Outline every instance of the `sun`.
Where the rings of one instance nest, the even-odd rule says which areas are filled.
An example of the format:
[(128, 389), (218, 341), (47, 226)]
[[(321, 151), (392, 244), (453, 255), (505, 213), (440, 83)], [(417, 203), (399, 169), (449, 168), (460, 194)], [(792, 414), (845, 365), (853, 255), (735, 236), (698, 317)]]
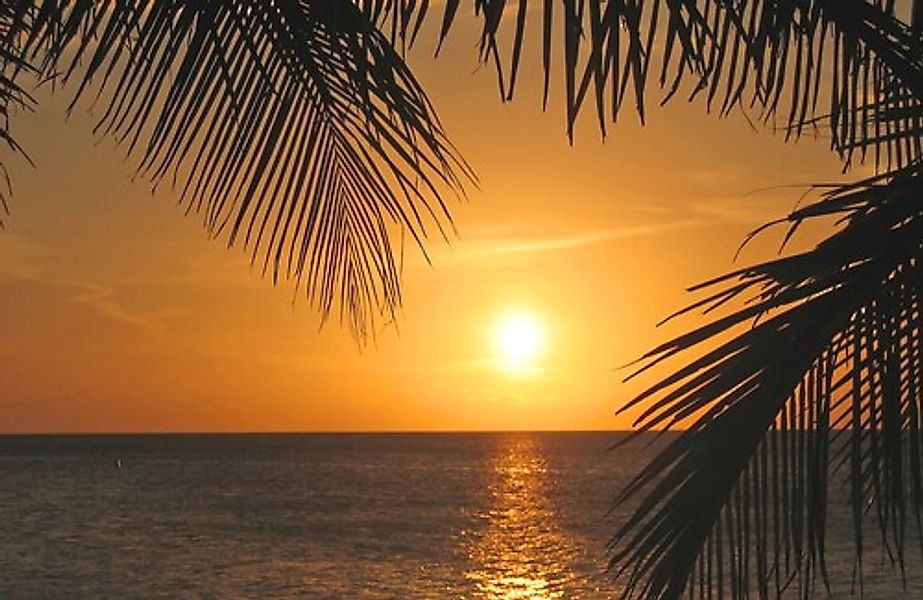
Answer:
[(494, 340), (495, 346), (501, 360), (500, 366), (507, 372), (522, 372), (532, 365), (533, 361), (543, 348), (544, 338), (542, 327), (535, 318), (527, 314), (518, 313), (506, 316), (499, 321), (494, 332)]

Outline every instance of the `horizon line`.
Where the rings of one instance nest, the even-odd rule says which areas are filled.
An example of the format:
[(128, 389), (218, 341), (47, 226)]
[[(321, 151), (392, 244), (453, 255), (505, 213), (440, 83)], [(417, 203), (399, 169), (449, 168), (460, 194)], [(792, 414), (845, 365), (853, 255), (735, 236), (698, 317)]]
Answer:
[[(271, 430), (261, 431), (257, 430), (181, 431), (49, 431), (23, 432), (0, 432), (0, 437), (53, 436), (159, 436), (254, 435), (381, 435), (446, 434), (483, 434), (506, 433), (639, 433), (635, 430), (625, 429), (476, 429), (441, 430), (437, 429), (408, 429), (404, 430)], [(663, 433), (663, 431), (652, 431), (648, 433)], [(672, 430), (679, 433), (683, 430)]]

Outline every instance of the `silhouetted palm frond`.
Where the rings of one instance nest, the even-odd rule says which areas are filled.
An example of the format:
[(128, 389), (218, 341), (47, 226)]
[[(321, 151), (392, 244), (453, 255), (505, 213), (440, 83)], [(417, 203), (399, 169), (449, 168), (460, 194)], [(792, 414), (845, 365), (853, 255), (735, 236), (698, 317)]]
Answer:
[[(772, 596), (791, 585), (803, 592), (825, 578), (825, 535), (830, 465), (846, 477), (854, 520), (856, 551), (862, 559), (864, 513), (873, 511), (881, 537), (902, 567), (907, 520), (921, 523), (923, 377), (921, 302), (923, 291), (923, 164), (917, 162), (896, 172), (832, 190), (825, 198), (788, 216), (793, 225), (817, 216), (845, 216), (845, 226), (811, 251), (742, 269), (700, 286), (721, 288), (694, 307), (708, 310), (749, 295), (746, 307), (656, 348), (645, 357), (644, 371), (672, 356), (715, 339), (716, 346), (635, 398), (624, 410), (645, 402), (638, 424), (642, 430), (660, 429), (694, 417), (694, 422), (623, 491), (622, 501), (646, 489), (645, 500), (614, 538), (613, 566), (628, 579), (627, 596), (674, 599), (685, 589), (704, 597), (720, 586), (737, 598), (749, 595)], [(727, 333), (758, 319), (756, 324), (726, 341)]]
[[(5, 2), (0, 7), (0, 139), (13, 151), (28, 158), (25, 151), (12, 135), (10, 119), (12, 113), (18, 109), (32, 109), (35, 100), (15, 81), (15, 74), (24, 72), (35, 73), (35, 69), (15, 46), (12, 41), (21, 35), (23, 25), (14, 6)], [(0, 230), (3, 229), (3, 215), (8, 213), (7, 198), (10, 192), (9, 178), (4, 165), (0, 161), (0, 176), (4, 182), (0, 190)]]
[(447, 190), (459, 191), (470, 171), (447, 141), (429, 101), (402, 58), (366, 11), (346, 0), (318, 2), (273, 1), (225, 2), (46, 2), (18, 3), (16, 18), (19, 28), (7, 45), (36, 65), (40, 74), (74, 86), (74, 102), (94, 89), (101, 114), (96, 132), (114, 136), (138, 162), (138, 174), (157, 185), (165, 179), (179, 185), (188, 208), (202, 213), (209, 233), (226, 233), (230, 245), (241, 240), (266, 272), (303, 282), (308, 296), (326, 318), (339, 298), (341, 312), (360, 339), (365, 339), (378, 317), (390, 320), (401, 300), (394, 233), (405, 231), (419, 242), (433, 226), (440, 231), (451, 222), (442, 198)]
[[(610, 120), (615, 122), (624, 102), (633, 104), (643, 121), (647, 112), (645, 99), (651, 79), (665, 91), (661, 103), (684, 91), (689, 99), (704, 97), (707, 108), (724, 115), (740, 107), (795, 137), (822, 124), (831, 135), (831, 145), (849, 162), (855, 150), (875, 152), (874, 160), (898, 167), (920, 155), (920, 141), (909, 133), (923, 122), (920, 90), (904, 76), (907, 63), (920, 63), (917, 39), (909, 27), (894, 17), (894, 2), (878, 0), (635, 0), (616, 2), (600, 0), (528, 1), (476, 0), (472, 6), (483, 22), (479, 45), (480, 59), (495, 66), (502, 99), (512, 99), (523, 55), (522, 50), (527, 34), (541, 36), (544, 95), (546, 102), (556, 61), (563, 75), (568, 135), (573, 136), (574, 123), (585, 104), (592, 104), (603, 135)], [(400, 40), (412, 39), (430, 4), (407, 0), (364, 2), (388, 22), (393, 36)], [(447, 2), (443, 11), (440, 45), (452, 29), (462, 4), (457, 0)]]
[[(913, 521), (920, 536), (923, 478), (920, 412), (923, 408), (920, 304), (923, 287), (923, 234), (920, 100), (923, 96), (923, 42), (909, 28), (874, 14), (875, 6), (821, 4), (840, 28), (847, 23), (873, 54), (825, 82), (845, 103), (833, 105), (834, 145), (847, 159), (855, 149), (886, 148), (887, 172), (854, 184), (834, 187), (821, 201), (791, 213), (789, 238), (806, 218), (841, 216), (842, 228), (811, 251), (736, 271), (698, 287), (719, 289), (690, 308), (711, 311), (745, 300), (740, 309), (662, 345), (644, 357), (643, 372), (676, 355), (696, 350), (701, 354), (624, 406), (644, 408), (636, 424), (644, 431), (693, 422), (624, 490), (619, 500), (640, 497), (638, 508), (613, 539), (611, 566), (626, 581), (625, 596), (650, 598), (709, 597), (720, 592), (734, 597), (807, 595), (828, 582), (825, 557), (831, 482), (845, 481), (859, 568), (868, 541), (863, 529), (869, 517), (893, 561), (903, 569), (908, 522)], [(846, 83), (867, 78), (859, 74), (867, 63), (878, 64), (868, 88), (857, 90)]]

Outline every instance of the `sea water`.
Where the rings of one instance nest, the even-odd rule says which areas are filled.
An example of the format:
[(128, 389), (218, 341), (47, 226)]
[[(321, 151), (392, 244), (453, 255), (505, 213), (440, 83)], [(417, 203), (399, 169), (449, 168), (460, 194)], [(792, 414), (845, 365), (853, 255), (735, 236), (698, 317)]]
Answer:
[[(613, 497), (654, 451), (643, 443), (608, 450), (624, 433), (487, 433), (483, 434), (350, 434), (17, 436), (0, 437), (0, 598), (144, 597), (497, 598), (606, 598), (619, 592), (606, 570), (606, 545), (626, 510), (610, 511)], [(923, 598), (918, 554), (912, 552), (907, 586), (889, 570), (865, 575), (866, 598)], [(828, 559), (835, 573), (850, 572), (852, 553), (834, 548)], [(835, 580), (834, 597), (848, 597), (849, 583)]]

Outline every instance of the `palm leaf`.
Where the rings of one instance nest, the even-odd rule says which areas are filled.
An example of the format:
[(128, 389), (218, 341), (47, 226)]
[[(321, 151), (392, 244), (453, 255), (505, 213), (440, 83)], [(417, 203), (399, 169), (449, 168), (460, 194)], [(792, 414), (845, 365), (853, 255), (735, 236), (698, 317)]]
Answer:
[[(641, 497), (637, 509), (612, 540), (612, 569), (625, 580), (627, 597), (676, 598), (685, 593), (699, 597), (728, 593), (733, 597), (810, 595), (818, 585), (829, 585), (825, 561), (830, 472), (839, 472), (847, 487), (859, 574), (868, 543), (863, 529), (870, 518), (888, 555), (903, 571), (908, 520), (921, 532), (920, 343), (919, 301), (923, 244), (919, 198), (923, 190), (919, 99), (923, 97), (923, 47), (919, 36), (868, 5), (825, 7), (838, 27), (854, 36), (853, 45), (865, 44), (871, 54), (833, 74), (832, 87), (843, 102), (833, 104), (829, 117), (835, 147), (849, 163), (853, 151), (874, 148), (876, 164), (885, 158), (888, 172), (851, 185), (835, 186), (821, 201), (790, 214), (786, 242), (805, 219), (840, 216), (845, 226), (810, 252), (745, 268), (700, 286), (719, 289), (685, 311), (704, 308), (708, 312), (747, 298), (738, 310), (656, 348), (643, 358), (643, 371), (695, 348), (710, 348), (621, 408), (644, 407), (637, 423), (641, 431), (673, 427), (691, 419), (693, 424), (648, 465), (621, 494), (621, 503)], [(789, 116), (789, 131), (811, 123)], [(858, 91), (852, 82), (866, 80), (876, 75)]]
[[(36, 102), (16, 80), (16, 74), (26, 72), (35, 75), (36, 69), (11, 42), (22, 34), (22, 24), (15, 6), (4, 3), (0, 8), (0, 138), (12, 151), (29, 159), (25, 151), (12, 134), (10, 118), (16, 110), (31, 110)], [(8, 198), (11, 193), (10, 180), (4, 164), (0, 162), (0, 176), (4, 182), (0, 190), (0, 231), (4, 228), (2, 215), (8, 214)]]
[(346, 0), (323, 2), (57, 2), (49, 0), (18, 5), (19, 32), (9, 45), (36, 65), (41, 76), (53, 76), (73, 89), (73, 106), (95, 89), (95, 106), (100, 112), (96, 133), (113, 136), (137, 162), (137, 174), (157, 186), (165, 180), (180, 187), (185, 206), (201, 214), (209, 233), (246, 246), (265, 274), (296, 280), (326, 319), (340, 300), (340, 314), (361, 341), (375, 331), (376, 322), (392, 320), (401, 299), (396, 255), (403, 250), (392, 243), (406, 232), (420, 245), (432, 228), (441, 233), (451, 221), (443, 199), (448, 190), (460, 191), (470, 171), (446, 139), (429, 100), (388, 38), (377, 29), (374, 15)]
[[(626, 100), (635, 107), (643, 123), (647, 113), (646, 94), (652, 78), (663, 91), (662, 104), (685, 89), (688, 99), (703, 98), (706, 108), (725, 116), (735, 109), (751, 112), (793, 138), (823, 126), (831, 138), (831, 145), (849, 165), (857, 149), (862, 159), (871, 151), (877, 164), (899, 167), (921, 154), (919, 140), (913, 135), (923, 121), (918, 82), (909, 77), (921, 61), (918, 36), (894, 16), (894, 2), (874, 0), (634, 0), (615, 2), (599, 0), (544, 0), (540, 3), (508, 3), (504, 0), (475, 0), (472, 7), (483, 23), (478, 47), (481, 60), (495, 66), (501, 98), (511, 100), (522, 61), (522, 48), (529, 30), (541, 36), (545, 102), (549, 92), (555, 57), (559, 57), (566, 106), (567, 132), (572, 139), (576, 120), (586, 104), (590, 104), (604, 136), (609, 122), (616, 120)], [(431, 6), (425, 2), (391, 0), (361, 3), (387, 22), (395, 40), (411, 39)], [(442, 15), (440, 47), (456, 23), (460, 2), (447, 2)]]
[(646, 356), (642, 372), (672, 356), (728, 334), (754, 320), (759, 322), (717, 345), (628, 403), (622, 410), (646, 403), (637, 424), (644, 431), (672, 426), (687, 418), (695, 421), (622, 492), (622, 502), (645, 490), (645, 500), (613, 540), (612, 566), (627, 579), (626, 596), (676, 599), (684, 590), (704, 596), (722, 587), (734, 597), (778, 595), (794, 586), (805, 594), (826, 577), (824, 560), (829, 466), (840, 469), (848, 485), (858, 559), (862, 558), (864, 513), (872, 509), (881, 539), (903, 567), (907, 516), (920, 525), (921, 454), (920, 420), (923, 398), (920, 307), (923, 279), (918, 266), (923, 258), (923, 213), (918, 202), (923, 189), (923, 164), (917, 162), (897, 172), (835, 189), (822, 200), (789, 216), (793, 224), (819, 216), (845, 215), (845, 226), (811, 251), (743, 269), (703, 285), (720, 288), (698, 306), (712, 307), (749, 294), (752, 299), (737, 311), (656, 348)]

